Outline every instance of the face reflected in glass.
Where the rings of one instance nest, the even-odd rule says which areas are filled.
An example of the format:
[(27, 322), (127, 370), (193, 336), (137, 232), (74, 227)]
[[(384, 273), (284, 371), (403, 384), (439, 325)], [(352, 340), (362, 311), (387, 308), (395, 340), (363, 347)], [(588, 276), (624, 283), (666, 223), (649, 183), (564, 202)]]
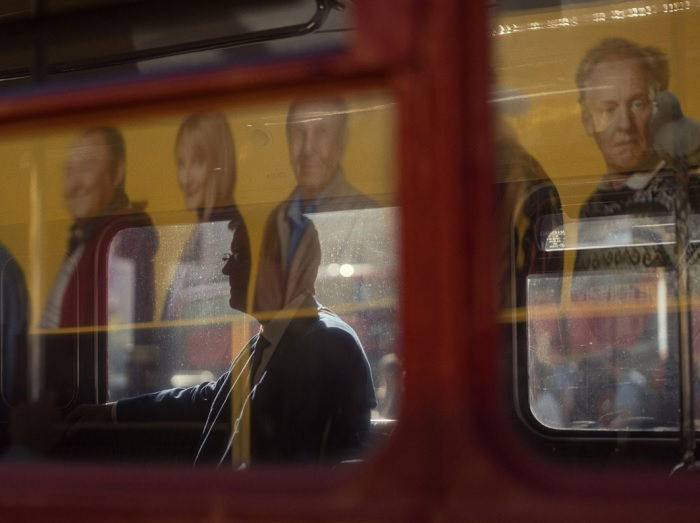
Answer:
[(96, 216), (102, 213), (109, 205), (113, 197), (115, 189), (123, 179), (123, 172), (113, 172), (109, 148), (103, 135), (98, 132), (90, 132), (78, 138), (69, 151), (67, 158), (63, 187), (63, 195), (66, 206), (71, 215), (76, 219)]
[(337, 103), (321, 101), (298, 103), (290, 113), (287, 131), (290, 162), (294, 171), (298, 186), (304, 198), (315, 198), (327, 187), (339, 170), (345, 145), (345, 127), (344, 116), (337, 113), (341, 110)]
[(229, 253), (226, 253), (223, 257), (224, 265), (221, 272), (229, 278), (230, 293), (229, 304), (232, 309), (243, 312), (247, 312), (247, 296), (248, 282), (250, 271), (250, 256), (244, 241), (242, 239), (242, 235), (237, 234), (234, 228), (232, 231), (233, 236)]
[(215, 169), (208, 149), (201, 138), (192, 133), (184, 135), (178, 143), (176, 149), (176, 154), (178, 182), (184, 198), (186, 208), (191, 211), (211, 206), (211, 196), (207, 194), (215, 189), (212, 186), (211, 179)]
[(587, 81), (583, 112), (583, 123), (587, 133), (594, 137), (607, 165), (609, 172), (622, 172), (637, 169), (653, 155), (648, 134), (648, 125), (652, 114), (651, 91), (648, 79), (642, 66), (633, 60), (627, 59), (616, 59), (601, 62), (593, 69)]

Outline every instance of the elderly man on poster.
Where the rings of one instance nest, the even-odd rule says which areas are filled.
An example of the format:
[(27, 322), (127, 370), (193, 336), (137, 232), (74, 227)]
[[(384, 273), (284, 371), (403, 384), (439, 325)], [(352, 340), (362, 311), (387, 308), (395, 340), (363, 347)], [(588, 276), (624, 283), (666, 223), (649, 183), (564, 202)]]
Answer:
[[(583, 128), (596, 144), (608, 169), (598, 186), (581, 208), (577, 251), (572, 286), (572, 305), (598, 306), (597, 312), (572, 317), (569, 321), (569, 346), (577, 355), (579, 374), (587, 386), (578, 388), (572, 421), (590, 421), (613, 427), (678, 426), (678, 314), (659, 316), (657, 299), (674, 300), (680, 291), (676, 276), (678, 260), (674, 247), (677, 238), (675, 225), (690, 217), (679, 215), (678, 202), (687, 198), (689, 212), (696, 213), (700, 210), (700, 179), (694, 174), (684, 178), (677, 171), (678, 159), (669, 150), (660, 125), (676, 119), (664, 101), (674, 96), (668, 93), (669, 71), (666, 55), (660, 50), (619, 38), (609, 38), (587, 51), (579, 66), (576, 75)], [(687, 248), (687, 262), (692, 272), (700, 252), (694, 243)], [(694, 161), (692, 148), (683, 151), (683, 163), (689, 165)]]

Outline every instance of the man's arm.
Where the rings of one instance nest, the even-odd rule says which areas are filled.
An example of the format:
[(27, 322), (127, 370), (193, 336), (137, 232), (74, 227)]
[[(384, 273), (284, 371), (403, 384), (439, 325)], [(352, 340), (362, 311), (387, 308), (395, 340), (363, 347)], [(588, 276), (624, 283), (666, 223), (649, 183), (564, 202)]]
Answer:
[(160, 421), (205, 422), (213, 400), (228, 376), (227, 372), (215, 382), (205, 382), (190, 388), (176, 388), (142, 395), (117, 401), (115, 405), (115, 421), (120, 422), (141, 422)]
[(123, 422), (160, 422), (164, 421), (187, 422), (205, 422), (214, 398), (228, 378), (228, 373), (224, 373), (216, 382), (205, 382), (190, 388), (176, 388), (124, 399), (111, 403), (96, 405), (82, 405), (75, 408), (67, 417), (68, 423)]

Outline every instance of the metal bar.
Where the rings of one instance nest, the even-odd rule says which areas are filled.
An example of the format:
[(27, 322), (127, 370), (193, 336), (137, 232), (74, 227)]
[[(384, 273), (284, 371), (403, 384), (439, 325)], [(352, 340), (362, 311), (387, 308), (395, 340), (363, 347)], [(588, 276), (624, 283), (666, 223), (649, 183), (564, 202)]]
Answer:
[[(42, 186), (40, 179), (41, 171), (45, 166), (45, 160), (42, 149), (35, 137), (32, 142), (31, 154), (28, 158), (30, 168), (29, 179), (29, 236), (28, 240), (29, 256), (29, 291), (32, 327), (38, 325), (41, 319), (40, 290), (43, 284), (42, 264), (43, 256), (43, 248), (41, 240), (43, 203)], [(44, 362), (41, 336), (28, 336), (27, 382), (28, 399), (33, 402), (38, 401), (43, 392), (42, 387), (42, 380), (44, 373)]]
[(676, 243), (676, 259), (678, 282), (679, 320), (679, 361), (680, 383), (680, 417), (682, 466), (686, 468), (691, 467), (695, 461), (695, 450), (696, 446), (695, 431), (693, 381), (693, 359), (690, 328), (691, 322), (689, 302), (688, 257), (689, 240), (688, 221), (690, 214), (690, 205), (688, 195), (688, 171), (676, 173), (677, 188), (675, 201)]

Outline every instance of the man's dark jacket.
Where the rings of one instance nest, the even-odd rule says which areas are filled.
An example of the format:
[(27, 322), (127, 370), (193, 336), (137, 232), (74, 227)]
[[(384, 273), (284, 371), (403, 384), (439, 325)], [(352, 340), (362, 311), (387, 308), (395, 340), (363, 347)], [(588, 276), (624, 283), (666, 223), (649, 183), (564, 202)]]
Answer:
[[(370, 411), (376, 404), (370, 370), (363, 348), (353, 329), (332, 312), (322, 309), (313, 317), (296, 317), (290, 321), (267, 365), (258, 372), (255, 351), (268, 345), (263, 335), (256, 335), (243, 351), (249, 351), (253, 375), (260, 375), (255, 392), (251, 396), (251, 460), (254, 464), (266, 462), (282, 463), (327, 461), (336, 462), (356, 456), (365, 443), (370, 423)], [(197, 422), (206, 423), (197, 462), (225, 462), (230, 448), (231, 410), (229, 400), (231, 389), (231, 373), (230, 369), (215, 382), (206, 382), (187, 389), (173, 389), (122, 400), (117, 403), (117, 421), (148, 422), (152, 421)], [(206, 430), (212, 424), (225, 427), (224, 432)]]

